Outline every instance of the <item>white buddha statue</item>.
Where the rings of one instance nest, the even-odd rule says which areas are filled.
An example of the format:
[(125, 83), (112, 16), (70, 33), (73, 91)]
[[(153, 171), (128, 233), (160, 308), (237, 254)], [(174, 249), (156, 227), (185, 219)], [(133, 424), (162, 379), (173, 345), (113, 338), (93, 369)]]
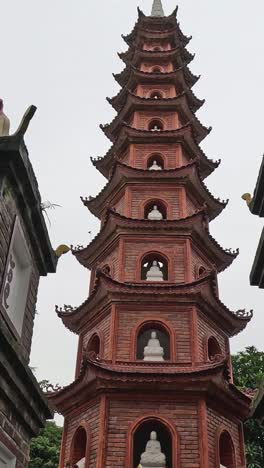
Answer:
[(151, 332), (151, 337), (148, 342), (147, 346), (144, 349), (144, 361), (151, 362), (149, 361), (156, 362), (164, 361), (164, 349), (161, 347), (159, 339), (157, 338), (157, 334), (156, 330)]
[(157, 161), (153, 161), (153, 163), (149, 168), (149, 170), (154, 170), (158, 171), (162, 170), (162, 167), (157, 164)]
[(3, 110), (3, 101), (4, 100), (0, 99), (0, 137), (7, 136), (9, 135), (10, 126), (10, 122), (8, 118), (4, 113)]
[(86, 460), (85, 457), (83, 458), (76, 463), (77, 464), (73, 466), (77, 468), (85, 468), (85, 464)]
[(148, 217), (151, 221), (159, 221), (164, 218), (163, 217), (162, 213), (159, 211), (157, 205), (154, 205), (151, 211), (149, 212)]
[(161, 129), (156, 123), (151, 129), (152, 132), (161, 132)]
[(157, 439), (157, 434), (154, 430), (150, 435), (150, 439), (147, 443), (145, 452), (141, 455), (140, 464), (139, 466), (142, 468), (165, 468), (166, 466), (166, 458), (164, 454), (162, 453), (161, 449), (161, 445), (159, 441)]
[(159, 282), (164, 281), (163, 273), (162, 272), (159, 266), (157, 261), (153, 261), (151, 268), (148, 271), (146, 276), (146, 280), (148, 281)]
[(161, 220), (163, 219), (163, 215), (162, 214), (158, 209), (157, 205), (154, 205), (151, 211), (149, 212), (148, 217), (149, 220)]

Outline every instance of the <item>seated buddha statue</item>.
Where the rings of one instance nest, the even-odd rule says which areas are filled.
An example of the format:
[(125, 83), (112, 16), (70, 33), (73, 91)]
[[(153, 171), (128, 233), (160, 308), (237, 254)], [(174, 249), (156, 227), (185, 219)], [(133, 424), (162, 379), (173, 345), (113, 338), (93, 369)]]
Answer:
[(164, 349), (161, 347), (159, 339), (157, 338), (157, 334), (156, 330), (151, 332), (151, 337), (149, 340), (147, 345), (144, 349), (144, 361), (151, 361), (155, 362), (164, 361)]
[(153, 161), (152, 165), (149, 167), (149, 170), (154, 170), (158, 171), (162, 170), (162, 167), (157, 164), (157, 161)]
[(148, 271), (147, 270), (146, 280), (149, 281), (157, 282), (164, 281), (162, 270), (161, 270), (157, 261), (153, 261), (152, 265)]
[(163, 218), (163, 217), (162, 213), (158, 210), (158, 206), (156, 205), (154, 205), (152, 209), (149, 213), (148, 216), (148, 220), (162, 220)]
[(150, 439), (147, 443), (145, 451), (141, 456), (140, 463), (139, 467), (140, 466), (143, 468), (165, 468), (166, 466), (166, 458), (164, 454), (162, 453), (161, 449), (161, 445), (160, 443), (157, 439), (157, 434), (154, 430), (150, 435)]

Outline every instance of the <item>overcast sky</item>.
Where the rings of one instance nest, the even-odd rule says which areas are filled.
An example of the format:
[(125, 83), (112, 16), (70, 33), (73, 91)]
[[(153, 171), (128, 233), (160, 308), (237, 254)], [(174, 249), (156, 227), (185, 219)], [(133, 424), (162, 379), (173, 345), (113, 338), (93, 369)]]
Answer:
[[(130, 33), (137, 18), (137, 4), (147, 15), (150, 11), (152, 0), (22, 0), (0, 0), (1, 22), (1, 61), (0, 96), (5, 100), (5, 111), (11, 120), (12, 132), (16, 129), (25, 110), (31, 103), (39, 107), (26, 135), (26, 141), (43, 199), (63, 206), (49, 213), (51, 224), (49, 231), (54, 249), (61, 243), (86, 245), (98, 230), (98, 222), (81, 203), (80, 196), (96, 195), (106, 182), (90, 163), (89, 156), (103, 156), (111, 145), (99, 128), (99, 124), (111, 121), (115, 114), (105, 98), (116, 94), (119, 89), (111, 74), (122, 70), (123, 66), (116, 53), (127, 49), (120, 35)], [(240, 196), (245, 192), (253, 192), (264, 148), (263, 119), (264, 95), (264, 30), (263, 26), (264, 8), (263, 0), (248, 1), (244, 0), (180, 0), (178, 17), (184, 34), (194, 36), (188, 47), (196, 56), (190, 67), (194, 73), (203, 75), (194, 90), (197, 97), (206, 99), (205, 105), (198, 113), (199, 119), (207, 126), (213, 125), (213, 131), (201, 145), (209, 158), (222, 159), (221, 167), (205, 181), (214, 196), (230, 200), (228, 207), (211, 225), (211, 232), (224, 248), (240, 248), (240, 256), (227, 271), (219, 276), (221, 300), (232, 309), (254, 309), (254, 319), (244, 332), (232, 340), (232, 351), (236, 352), (248, 345), (254, 345), (263, 351), (264, 291), (249, 286), (249, 276), (263, 224), (262, 220), (251, 215)], [(76, 355), (77, 338), (63, 327), (54, 310), (55, 305), (71, 304), (77, 306), (87, 298), (89, 274), (69, 253), (59, 261), (57, 273), (41, 279), (34, 332), (31, 365), (37, 368), (37, 377), (65, 385), (73, 380)], [(169, 15), (175, 7), (174, 0), (163, 0), (165, 12)]]

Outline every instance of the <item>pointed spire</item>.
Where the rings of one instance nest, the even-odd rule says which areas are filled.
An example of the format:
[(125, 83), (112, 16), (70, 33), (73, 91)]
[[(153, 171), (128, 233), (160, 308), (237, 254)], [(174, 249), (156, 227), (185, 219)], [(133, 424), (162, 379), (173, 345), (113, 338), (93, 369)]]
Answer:
[(153, 3), (151, 16), (158, 17), (165, 17), (164, 12), (161, 0), (153, 0)]

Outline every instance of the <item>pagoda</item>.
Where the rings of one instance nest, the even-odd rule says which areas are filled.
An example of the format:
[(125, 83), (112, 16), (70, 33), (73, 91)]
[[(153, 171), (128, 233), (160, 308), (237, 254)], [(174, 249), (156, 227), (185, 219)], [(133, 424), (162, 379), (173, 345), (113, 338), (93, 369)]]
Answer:
[(191, 39), (182, 33), (177, 18), (177, 9), (169, 16), (165, 16), (161, 1), (154, 0), (151, 17), (138, 10), (138, 19), (131, 34), (123, 37), (129, 49), (119, 56), (126, 66), (122, 72), (113, 76), (122, 88), (116, 96), (108, 100), (117, 113), (113, 121), (101, 128), (113, 145), (104, 157), (92, 160), (93, 164), (107, 179), (106, 185), (96, 197), (81, 198), (84, 204), (101, 222), (100, 232), (87, 247), (72, 248), (73, 254), (82, 266), (91, 271), (89, 298), (77, 308), (57, 308), (57, 312), (66, 328), (79, 336), (75, 382), (48, 396), (53, 407), (66, 418), (59, 467), (156, 468), (246, 468), (243, 435), (243, 422), (250, 414), (251, 398), (233, 385), (229, 339), (243, 330), (253, 316), (251, 312), (229, 310), (219, 299), (217, 275), (232, 263), (239, 252), (222, 248), (209, 232), (209, 222), (221, 213), (227, 202), (214, 198), (203, 181), (220, 165), (206, 157), (199, 144), (211, 132), (197, 118), (196, 111), (205, 103), (194, 95), (192, 89), (198, 79), (187, 67), (193, 58), (186, 48)]

